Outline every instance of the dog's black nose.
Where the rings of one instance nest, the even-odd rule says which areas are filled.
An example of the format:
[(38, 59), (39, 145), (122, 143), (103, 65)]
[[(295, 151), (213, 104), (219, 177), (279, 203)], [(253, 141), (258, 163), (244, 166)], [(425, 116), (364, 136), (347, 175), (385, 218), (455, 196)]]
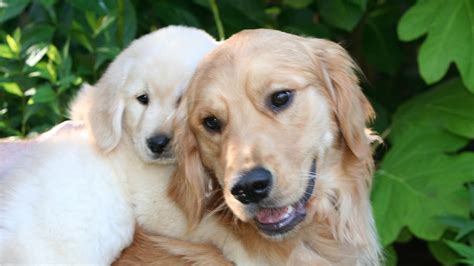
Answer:
[(157, 135), (152, 137), (148, 139), (147, 140), (147, 145), (150, 150), (154, 153), (157, 154), (161, 154), (166, 148), (170, 142), (170, 138), (168, 135), (164, 134), (159, 134)]
[(272, 183), (272, 176), (269, 171), (262, 167), (257, 167), (250, 170), (241, 175), (240, 179), (234, 186), (231, 191), (235, 198), (244, 204), (257, 203), (268, 196)]

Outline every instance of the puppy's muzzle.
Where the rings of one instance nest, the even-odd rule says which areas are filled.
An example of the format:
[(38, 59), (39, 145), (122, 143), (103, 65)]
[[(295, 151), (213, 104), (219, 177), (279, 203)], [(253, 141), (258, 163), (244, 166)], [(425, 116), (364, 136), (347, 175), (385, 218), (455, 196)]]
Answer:
[(171, 138), (166, 134), (158, 134), (148, 139), (147, 140), (147, 146), (150, 151), (157, 156), (160, 156), (167, 148), (170, 143)]
[(272, 175), (269, 171), (262, 167), (257, 167), (243, 173), (240, 177), (238, 181), (231, 190), (232, 195), (243, 204), (257, 203), (266, 198), (270, 191), (272, 184)]

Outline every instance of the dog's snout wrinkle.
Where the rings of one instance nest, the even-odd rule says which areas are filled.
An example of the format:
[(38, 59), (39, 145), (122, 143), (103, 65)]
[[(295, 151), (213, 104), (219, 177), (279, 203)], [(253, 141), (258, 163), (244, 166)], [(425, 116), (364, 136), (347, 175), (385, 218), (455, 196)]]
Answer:
[(232, 187), (231, 192), (235, 198), (244, 204), (257, 203), (266, 198), (270, 191), (272, 184), (272, 174), (266, 169), (262, 167), (256, 167), (242, 174), (237, 183)]

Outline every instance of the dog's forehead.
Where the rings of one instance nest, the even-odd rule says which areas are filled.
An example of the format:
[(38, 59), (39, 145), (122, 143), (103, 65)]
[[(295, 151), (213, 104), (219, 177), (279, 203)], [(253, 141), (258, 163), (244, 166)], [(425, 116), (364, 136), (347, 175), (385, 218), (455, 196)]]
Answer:
[[(215, 49), (203, 62), (195, 78), (194, 88), (195, 98), (206, 97), (222, 97), (221, 94), (230, 95), (242, 94), (242, 88), (247, 88), (247, 90), (254, 90), (258, 88), (270, 88), (271, 82), (283, 83), (287, 80), (293, 83), (294, 79), (301, 81), (302, 77), (313, 72), (314, 65), (312, 60), (304, 46), (299, 41), (303, 38), (295, 36), (285, 36), (282, 45), (274, 45), (276, 40), (269, 38), (262, 38), (257, 35), (257, 38), (249, 38), (255, 34), (243, 34), (242, 39), (238, 36), (230, 38), (226, 43)], [(298, 78), (298, 73), (302, 74)]]

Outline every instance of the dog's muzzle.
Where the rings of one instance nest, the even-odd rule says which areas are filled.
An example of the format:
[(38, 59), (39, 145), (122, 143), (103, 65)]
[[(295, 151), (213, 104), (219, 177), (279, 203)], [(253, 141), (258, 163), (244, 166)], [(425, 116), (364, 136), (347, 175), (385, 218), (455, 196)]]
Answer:
[(275, 208), (261, 208), (257, 210), (255, 219), (257, 227), (265, 234), (269, 236), (275, 236), (283, 234), (292, 230), (297, 225), (303, 221), (306, 216), (306, 204), (312, 195), (314, 189), (316, 176), (316, 162), (314, 159), (313, 161), (308, 179), (308, 184), (302, 198), (293, 204), (287, 206)]
[(170, 142), (171, 138), (166, 134), (158, 134), (148, 139), (147, 140), (147, 146), (150, 151), (154, 154), (158, 156), (162, 154), (167, 148)]
[(266, 169), (262, 167), (257, 167), (253, 169), (242, 174), (238, 181), (231, 190), (231, 194), (239, 201), (244, 204), (257, 203), (266, 198), (270, 191), (272, 183), (272, 174)]
[(163, 133), (158, 134), (151, 137), (146, 140), (146, 145), (148, 150), (148, 154), (150, 157), (152, 162), (155, 162), (161, 164), (167, 164), (175, 162), (175, 156), (172, 148), (171, 141), (171, 136), (167, 134)]

